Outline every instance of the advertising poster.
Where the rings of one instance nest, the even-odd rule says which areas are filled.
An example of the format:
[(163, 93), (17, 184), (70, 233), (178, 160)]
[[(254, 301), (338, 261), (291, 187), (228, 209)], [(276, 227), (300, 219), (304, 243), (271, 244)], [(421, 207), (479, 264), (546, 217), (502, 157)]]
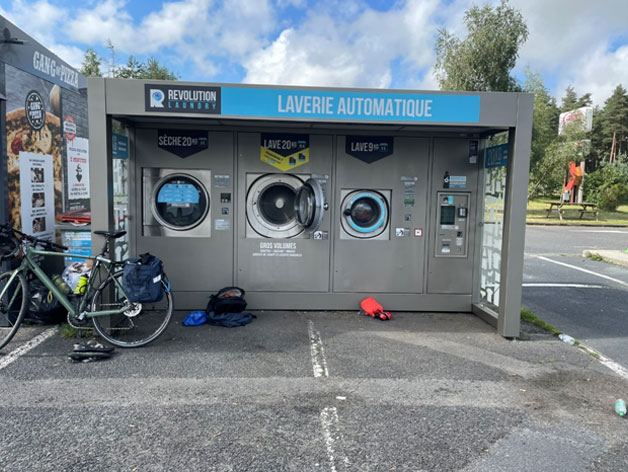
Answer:
[(53, 171), (53, 156), (49, 155), (20, 151), (19, 156), (19, 179), (21, 203), (21, 209), (22, 231), (40, 238), (50, 239), (54, 238), (54, 194)]
[(70, 200), (83, 199), (89, 198), (90, 191), (89, 178), (89, 166), (88, 143), (88, 139), (82, 138), (77, 138), (67, 142), (67, 167), (68, 197)]
[[(46, 214), (51, 216), (45, 221), (46, 233), (54, 230), (54, 214), (62, 212), (63, 204), (62, 135), (60, 116), (60, 108), (61, 96), (60, 87), (35, 76), (19, 70), (9, 65), (5, 65), (7, 98), (6, 109), (6, 134), (9, 205), (11, 222), (15, 228), (21, 228), (26, 233), (43, 234), (42, 231), (31, 231), (41, 229), (40, 220), (34, 225), (32, 214), (32, 194), (30, 169), (33, 164), (33, 156), (40, 155), (49, 168), (49, 175), (45, 183), (37, 182), (45, 185), (46, 191), (50, 193), (45, 199)], [(28, 171), (27, 176), (20, 176), (24, 168)], [(29, 156), (26, 162), (21, 163), (22, 156)], [(27, 190), (21, 188), (23, 184), (28, 186)], [(37, 214), (44, 210), (38, 209)]]

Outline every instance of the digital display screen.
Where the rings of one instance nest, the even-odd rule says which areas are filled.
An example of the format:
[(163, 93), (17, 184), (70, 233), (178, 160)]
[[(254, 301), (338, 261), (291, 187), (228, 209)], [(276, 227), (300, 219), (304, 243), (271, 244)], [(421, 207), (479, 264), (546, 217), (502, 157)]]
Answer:
[(157, 198), (157, 203), (180, 204), (199, 204), (200, 192), (194, 185), (186, 183), (168, 183), (163, 185), (159, 191)]
[(440, 225), (455, 225), (455, 206), (441, 206), (440, 221)]

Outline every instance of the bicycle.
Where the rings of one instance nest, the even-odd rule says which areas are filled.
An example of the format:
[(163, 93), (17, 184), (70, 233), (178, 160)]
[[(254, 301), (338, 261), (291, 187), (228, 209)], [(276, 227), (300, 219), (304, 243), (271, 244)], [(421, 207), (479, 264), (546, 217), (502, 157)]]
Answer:
[[(0, 235), (6, 248), (7, 241), (12, 241), (13, 248), (0, 259), (16, 259), (22, 251), (22, 259), (19, 266), (0, 275), (0, 318), (5, 317), (9, 324), (9, 328), (0, 328), (0, 349), (6, 345), (15, 335), (23, 321), (27, 310), (29, 287), (27, 275), (31, 274), (41, 281), (44, 285), (68, 312), (68, 323), (75, 328), (85, 328), (91, 323), (100, 336), (113, 345), (126, 348), (132, 348), (146, 345), (162, 334), (170, 322), (174, 309), (173, 297), (167, 277), (162, 273), (163, 298), (159, 301), (151, 303), (132, 302), (125, 291), (122, 281), (123, 268), (129, 261), (115, 261), (104, 257), (109, 251), (111, 241), (124, 236), (126, 232), (95, 231), (94, 234), (105, 236), (105, 243), (99, 255), (89, 256), (58, 251), (68, 251), (67, 247), (25, 234), (6, 225), (0, 225)], [(86, 283), (84, 293), (80, 295), (66, 295), (39, 266), (35, 256), (54, 257), (71, 257), (92, 260), (93, 266)]]

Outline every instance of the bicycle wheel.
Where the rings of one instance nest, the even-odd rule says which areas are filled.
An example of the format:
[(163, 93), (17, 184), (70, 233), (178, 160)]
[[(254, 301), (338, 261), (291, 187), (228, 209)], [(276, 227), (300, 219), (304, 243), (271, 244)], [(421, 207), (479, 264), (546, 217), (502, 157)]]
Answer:
[(10, 271), (0, 275), (0, 349), (10, 342), (18, 330), (25, 316), (28, 297), (23, 294), (28, 294), (28, 284), (22, 273), (18, 273), (16, 277), (9, 283), (9, 279), (14, 272)]
[[(172, 293), (168, 291), (164, 295), (161, 301), (150, 303), (132, 303), (132, 307), (121, 315), (97, 316), (91, 318), (95, 329), (103, 338), (112, 344), (120, 347), (131, 348), (146, 345), (162, 334), (170, 322), (174, 309)], [(110, 310), (120, 308), (128, 303), (126, 298), (121, 292), (112, 278), (108, 278), (99, 286), (92, 299), (91, 306), (91, 311)], [(121, 269), (113, 275), (121, 285), (123, 272)], [(167, 280), (164, 275), (162, 282), (164, 290), (167, 285)]]

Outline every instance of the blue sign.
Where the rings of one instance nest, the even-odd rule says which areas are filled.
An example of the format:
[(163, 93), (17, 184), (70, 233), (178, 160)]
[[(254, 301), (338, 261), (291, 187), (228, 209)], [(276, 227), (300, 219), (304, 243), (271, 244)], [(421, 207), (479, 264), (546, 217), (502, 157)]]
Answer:
[(198, 204), (200, 196), (198, 189), (191, 184), (182, 184), (168, 183), (163, 185), (159, 191), (157, 199), (157, 203), (178, 204)]
[(479, 95), (430, 94), (312, 90), (222, 87), (222, 115), (241, 117), (324, 119), (377, 122), (475, 123), (479, 122), (481, 99)]
[(508, 143), (487, 148), (485, 152), (485, 168), (491, 168), (502, 167), (507, 165), (508, 150)]
[(129, 141), (127, 136), (121, 135), (116, 133), (112, 133), (112, 157), (120, 159), (129, 159)]

